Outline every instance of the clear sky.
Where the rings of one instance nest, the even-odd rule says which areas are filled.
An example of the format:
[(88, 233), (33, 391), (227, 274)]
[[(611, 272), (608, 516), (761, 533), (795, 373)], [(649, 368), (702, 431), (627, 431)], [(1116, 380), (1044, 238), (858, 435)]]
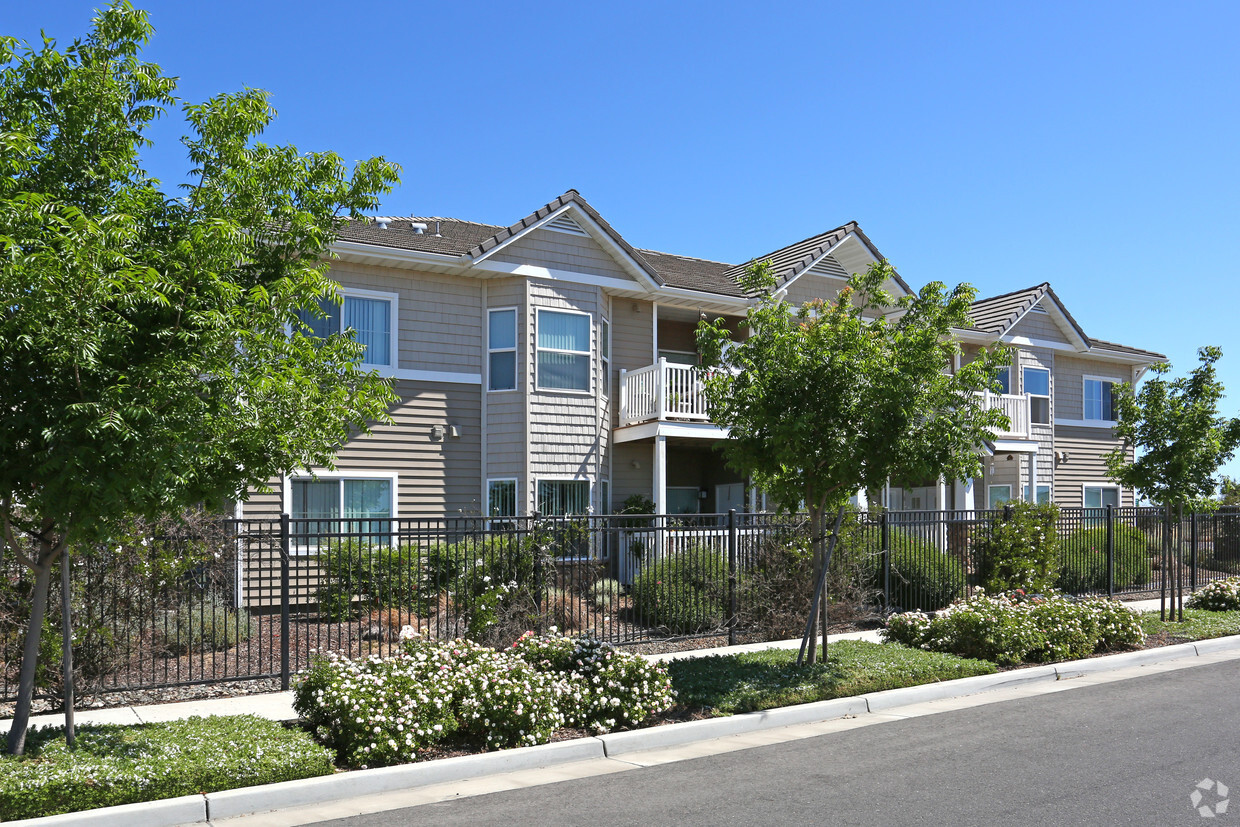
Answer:
[[(145, 4), (158, 31), (145, 56), (181, 78), (180, 94), (191, 102), (246, 86), (268, 89), (281, 115), (266, 139), (358, 159), (380, 154), (404, 166), (403, 183), (383, 204), (383, 213), (447, 216), (507, 225), (570, 188), (578, 189), (633, 245), (735, 263), (854, 219), (911, 284), (969, 281), (987, 296), (1049, 281), (1088, 335), (1166, 353), (1179, 372), (1192, 367), (1199, 345), (1220, 345), (1230, 416), (1240, 410), (1240, 203), (1240, 2), (947, 3), (514, 2), (380, 3), (149, 0)], [(65, 43), (86, 31), (96, 2), (0, 0), (0, 33), (36, 40), (41, 29)], [(178, 142), (180, 121), (161, 123), (148, 165), (161, 179), (177, 183), (188, 167)], [(1240, 460), (1224, 471), (1240, 477)]]

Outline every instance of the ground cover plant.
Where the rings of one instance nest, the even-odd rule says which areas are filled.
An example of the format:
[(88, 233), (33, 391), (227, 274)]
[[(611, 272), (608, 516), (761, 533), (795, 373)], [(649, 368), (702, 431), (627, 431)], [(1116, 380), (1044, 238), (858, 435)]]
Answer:
[(1227, 612), (1240, 610), (1240, 577), (1231, 577), (1225, 579), (1213, 581), (1192, 595), (1186, 604), (1189, 608), (1221, 612)]
[(1146, 634), (1152, 636), (1166, 634), (1171, 637), (1187, 640), (1198, 640), (1240, 634), (1240, 611), (1215, 611), (1189, 608), (1184, 611), (1183, 621), (1161, 621), (1159, 612), (1146, 613), (1142, 618), (1142, 626)]
[(0, 756), (0, 819), (7, 821), (325, 775), (333, 773), (332, 755), (305, 732), (252, 716), (223, 716), (135, 726), (78, 726), (75, 750), (68, 750), (61, 727), (29, 730), (25, 756)]
[(933, 615), (913, 612), (892, 616), (883, 632), (884, 639), (929, 651), (948, 652), (962, 656), (980, 658), (1004, 665), (1026, 662), (1050, 662), (1085, 656), (1099, 652), (1142, 645), (1145, 639), (1138, 613), (1115, 601), (1100, 598), (1077, 600), (1058, 594), (1028, 596), (1018, 591), (990, 596), (980, 592)]
[(716, 715), (735, 714), (991, 673), (997, 670), (991, 663), (900, 646), (848, 640), (831, 643), (827, 661), (800, 667), (796, 666), (797, 650), (774, 650), (678, 660), (667, 664), (679, 706), (693, 710), (702, 709)]

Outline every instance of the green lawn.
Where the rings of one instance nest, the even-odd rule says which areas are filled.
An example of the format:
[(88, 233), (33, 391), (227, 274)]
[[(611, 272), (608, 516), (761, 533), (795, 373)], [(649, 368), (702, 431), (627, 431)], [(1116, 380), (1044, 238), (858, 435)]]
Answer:
[(1198, 609), (1184, 609), (1184, 622), (1164, 622), (1159, 619), (1159, 612), (1146, 613), (1142, 618), (1142, 626), (1147, 635), (1152, 635), (1166, 632), (1175, 637), (1196, 640), (1240, 634), (1240, 611), (1215, 612)]
[(879, 644), (860, 641), (841, 641), (831, 644), (829, 663), (796, 669), (796, 650), (769, 650), (761, 652), (673, 661), (667, 666), (681, 706), (693, 709), (706, 709), (717, 715), (740, 713), (997, 672), (995, 665), (989, 662), (912, 649), (895, 644)]

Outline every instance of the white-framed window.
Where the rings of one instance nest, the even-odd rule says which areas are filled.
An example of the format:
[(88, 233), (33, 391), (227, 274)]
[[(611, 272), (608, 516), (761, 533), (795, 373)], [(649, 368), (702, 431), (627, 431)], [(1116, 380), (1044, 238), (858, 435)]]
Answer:
[(1010, 367), (1005, 366), (998, 369), (996, 376), (996, 381), (999, 387), (999, 394), (1007, 395), (1011, 393), (1011, 371)]
[(660, 359), (665, 359), (670, 364), (674, 364), (694, 366), (698, 365), (699, 361), (698, 355), (696, 351), (684, 351), (660, 349), (658, 355)]
[(488, 311), (488, 391), (508, 391), (517, 389), (517, 309), (513, 307), (492, 309)]
[(1011, 492), (1011, 485), (1006, 484), (1002, 485), (992, 485), (988, 486), (988, 508), (994, 509), (1000, 507), (1005, 503), (1012, 499)]
[[(505, 478), (503, 479), (489, 479), (487, 483), (487, 514), (489, 518), (509, 518), (517, 516), (517, 480), (513, 478)], [(504, 522), (492, 519), (492, 529), (496, 522)]]
[(292, 521), (292, 548), (299, 553), (316, 550), (322, 544), (335, 540), (346, 541), (351, 540), (366, 544), (390, 542), (393, 518), (397, 517), (396, 498), (398, 475), (379, 472), (332, 472), (319, 475), (295, 475), (286, 478), (284, 495), (288, 513)]
[(1083, 376), (1083, 419), (1095, 421), (1115, 421), (1113, 401), (1113, 386), (1119, 384), (1119, 380), (1103, 377)]
[[(1036, 504), (1046, 504), (1051, 502), (1051, 485), (1038, 484), (1037, 489)], [(1026, 501), (1034, 501), (1028, 485), (1025, 486)]]
[(1024, 391), (1030, 398), (1030, 422), (1034, 424), (1050, 424), (1050, 371), (1044, 368), (1032, 367), (1023, 367), (1023, 375)]
[(612, 513), (610, 480), (600, 480), (598, 484), (599, 496), (598, 510), (595, 512), (599, 514), (607, 515)]
[(1088, 508), (1102, 508), (1108, 505), (1118, 507), (1120, 503), (1120, 490), (1118, 486), (1093, 486), (1085, 485), (1083, 489), (1083, 507)]
[(398, 349), (398, 294), (347, 287), (340, 290), (340, 304), (324, 298), (319, 304), (323, 317), (316, 317), (308, 311), (299, 311), (297, 315), (309, 329), (308, 335), (323, 338), (352, 330), (355, 339), (365, 347), (362, 365), (395, 368)]
[(591, 352), (590, 344), (591, 330), (591, 317), (588, 313), (537, 308), (536, 387), (543, 390), (590, 392)]
[(584, 515), (589, 514), (591, 509), (591, 488), (589, 480), (579, 479), (542, 479), (537, 482), (537, 509), (542, 515), (549, 516)]
[(608, 319), (601, 318), (599, 346), (602, 376), (602, 393), (606, 396), (610, 394), (611, 387), (610, 382), (611, 377), (610, 370), (610, 353), (611, 345), (610, 324)]

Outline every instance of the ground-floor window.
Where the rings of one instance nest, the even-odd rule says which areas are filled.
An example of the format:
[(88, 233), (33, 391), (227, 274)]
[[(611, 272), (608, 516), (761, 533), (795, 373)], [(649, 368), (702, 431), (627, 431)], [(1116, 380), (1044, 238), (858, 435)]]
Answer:
[(1083, 505), (1087, 508), (1102, 508), (1108, 505), (1118, 507), (1120, 498), (1120, 489), (1116, 486), (1085, 486), (1083, 494)]
[(538, 511), (547, 516), (582, 515), (590, 513), (590, 484), (588, 480), (539, 480), (537, 488)]
[[(1051, 502), (1051, 486), (1039, 484), (1037, 488), (1036, 503), (1041, 504), (1046, 504)], [(1034, 501), (1029, 488), (1030, 487), (1026, 486), (1026, 499), (1030, 501)]]
[(318, 546), (320, 542), (333, 537), (356, 539), (362, 542), (386, 542), (391, 533), (391, 519), (394, 514), (395, 478), (344, 478), (317, 477), (290, 479), (289, 516), (295, 521), (291, 530), (301, 537), (295, 538), (294, 547), (305, 549)]
[(988, 507), (993, 509), (999, 507), (1004, 503), (1012, 500), (1011, 491), (1011, 485), (992, 485), (988, 486)]
[[(517, 479), (493, 479), (488, 481), (488, 502), (487, 515), (491, 518), (508, 518), (517, 516)], [(494, 519), (491, 527), (496, 527)]]

